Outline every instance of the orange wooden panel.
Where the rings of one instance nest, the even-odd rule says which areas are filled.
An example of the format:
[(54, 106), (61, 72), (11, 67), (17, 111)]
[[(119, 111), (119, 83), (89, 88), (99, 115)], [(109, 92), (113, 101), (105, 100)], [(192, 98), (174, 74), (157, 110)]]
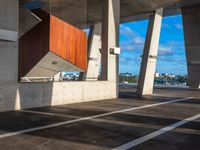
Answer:
[(51, 51), (61, 57), (80, 68), (86, 71), (87, 69), (87, 37), (86, 33), (71, 25), (53, 16), (51, 16), (50, 19), (50, 51)]
[(43, 20), (30, 30), (23, 35), (19, 40), (19, 77), (23, 77), (50, 51), (69, 62), (85, 71), (87, 70), (87, 37), (85, 33), (71, 25), (63, 21), (40, 10), (36, 10), (33, 12)]

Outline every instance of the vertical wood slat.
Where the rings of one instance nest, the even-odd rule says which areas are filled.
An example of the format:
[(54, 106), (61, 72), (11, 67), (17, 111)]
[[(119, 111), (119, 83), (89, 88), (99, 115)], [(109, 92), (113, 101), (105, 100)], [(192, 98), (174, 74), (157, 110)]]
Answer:
[(50, 51), (51, 51), (61, 57), (78, 67), (86, 71), (87, 69), (87, 37), (86, 33), (71, 25), (53, 16), (51, 16), (50, 19)]

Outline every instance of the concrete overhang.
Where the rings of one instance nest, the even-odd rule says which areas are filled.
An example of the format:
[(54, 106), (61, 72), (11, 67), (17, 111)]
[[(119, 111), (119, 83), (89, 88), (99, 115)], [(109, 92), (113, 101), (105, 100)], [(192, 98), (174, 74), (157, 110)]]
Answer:
[[(183, 7), (200, 4), (200, 0), (121, 0), (121, 23), (147, 19), (149, 15), (157, 9), (162, 7), (166, 8), (164, 10), (164, 16), (169, 16), (176, 15), (181, 13), (180, 8)], [(75, 17), (78, 15), (73, 16), (67, 18), (71, 20), (64, 20), (70, 22), (68, 23), (73, 22), (74, 25), (78, 24), (78, 26), (94, 24), (100, 22), (101, 22), (102, 6), (103, 0), (86, 0), (86, 5), (84, 6), (80, 3), (84, 1), (82, 0), (73, 0), (69, 1), (57, 0), (51, 0), (51, 7), (57, 8), (55, 10), (57, 15), (62, 14), (62, 15), (60, 15), (62, 20), (63, 15), (64, 14), (69, 14), (69, 11), (72, 10), (77, 11), (73, 14), (81, 14), (86, 13), (85, 18), (87, 19), (84, 19), (80, 20), (80, 17)], [(50, 5), (50, 0), (41, 0), (46, 6)], [(21, 4), (29, 3), (30, 2), (34, 0), (21, 0)], [(70, 7), (71, 9), (68, 8)]]
[(189, 6), (196, 5), (200, 4), (200, 1), (198, 0), (121, 0), (121, 23), (134, 21), (147, 19), (149, 15), (153, 13), (155, 10), (163, 7), (164, 9), (164, 16), (172, 16), (181, 14), (181, 7), (185, 7)]

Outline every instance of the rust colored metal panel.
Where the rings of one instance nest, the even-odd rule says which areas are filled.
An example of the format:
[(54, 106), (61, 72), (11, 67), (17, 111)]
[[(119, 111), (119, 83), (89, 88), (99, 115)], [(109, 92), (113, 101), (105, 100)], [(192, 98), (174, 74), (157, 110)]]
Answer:
[(83, 32), (77, 28), (53, 16), (50, 16), (50, 51), (51, 51), (55, 54), (61, 57), (78, 67), (86, 71), (87, 69), (87, 38), (86, 33)]
[(44, 17), (42, 22), (41, 22), (26, 33), (19, 39), (19, 77), (24, 77), (40, 60), (48, 53), (49, 49), (49, 34), (50, 24), (49, 26), (50, 19), (48, 14), (45, 19)]

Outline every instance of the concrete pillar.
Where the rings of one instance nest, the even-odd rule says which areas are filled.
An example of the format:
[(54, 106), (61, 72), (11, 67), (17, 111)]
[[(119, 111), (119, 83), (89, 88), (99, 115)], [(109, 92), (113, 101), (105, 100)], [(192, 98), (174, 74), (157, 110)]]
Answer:
[(5, 109), (2, 107), (10, 107), (14, 108), (15, 106), (15, 98), (17, 89), (18, 73), (18, 35), (19, 15), (19, 1), (17, 0), (0, 0), (0, 110), (1, 110)]
[(137, 93), (139, 95), (149, 95), (153, 93), (154, 78), (156, 67), (157, 56), (159, 43), (160, 35), (162, 20), (163, 12), (163, 8), (156, 10), (155, 14), (151, 15), (149, 19), (148, 33), (147, 34), (144, 50), (142, 58), (142, 62), (141, 66), (139, 79)]
[(101, 57), (100, 48), (101, 50), (101, 39), (102, 25), (100, 22), (99, 24), (95, 24), (95, 25), (91, 27), (89, 37), (89, 50), (88, 54), (89, 58), (88, 63), (88, 69), (86, 73), (86, 80), (98, 80), (99, 75), (100, 73)]
[(118, 78), (118, 56), (116, 55), (110, 54), (110, 49), (119, 46), (119, 34), (120, 14), (120, 0), (103, 0), (102, 20), (102, 48), (101, 52), (102, 56), (101, 61), (101, 76), (102, 80), (107, 80), (117, 82)]
[(188, 71), (189, 83), (189, 87), (192, 88), (196, 88), (196, 89), (200, 88), (200, 5), (196, 6), (194, 6), (183, 8), (182, 9), (183, 24), (184, 26), (185, 44), (186, 52)]

